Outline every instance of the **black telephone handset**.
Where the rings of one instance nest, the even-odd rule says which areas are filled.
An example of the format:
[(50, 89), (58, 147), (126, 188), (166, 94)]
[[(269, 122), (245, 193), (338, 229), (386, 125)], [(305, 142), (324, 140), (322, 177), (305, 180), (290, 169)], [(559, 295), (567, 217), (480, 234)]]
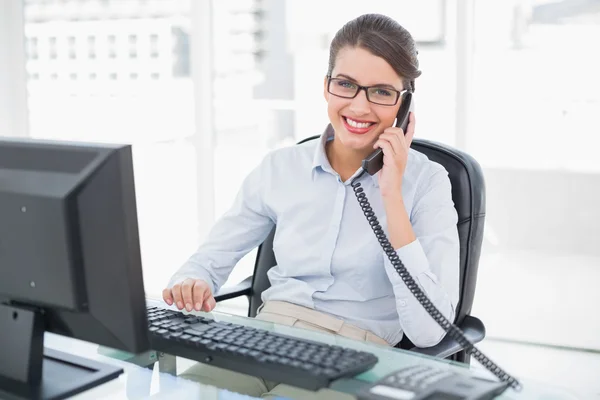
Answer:
[[(407, 91), (402, 94), (401, 103), (398, 113), (397, 112), (395, 127), (400, 127), (406, 135), (409, 119), (409, 115), (413, 108), (412, 93)], [(380, 147), (362, 161), (362, 168), (371, 175), (373, 175), (383, 167), (383, 160), (384, 156), (383, 151)]]
[[(465, 351), (475, 357), (483, 366), (508, 385), (519, 391), (521, 387), (517, 380), (503, 370), (480, 351), (465, 337), (463, 332), (442, 314), (421, 289), (404, 265), (386, 236), (359, 182), (360, 178), (366, 173), (373, 175), (383, 167), (383, 159), (384, 155), (382, 149), (378, 149), (362, 161), (362, 171), (350, 182), (360, 206), (365, 216), (393, 267), (400, 276), (407, 287), (431, 317), (446, 331), (448, 336), (458, 342)], [(402, 101), (397, 116), (396, 127), (402, 127), (405, 133), (408, 125), (409, 115), (413, 105), (412, 94), (408, 91), (402, 94)]]

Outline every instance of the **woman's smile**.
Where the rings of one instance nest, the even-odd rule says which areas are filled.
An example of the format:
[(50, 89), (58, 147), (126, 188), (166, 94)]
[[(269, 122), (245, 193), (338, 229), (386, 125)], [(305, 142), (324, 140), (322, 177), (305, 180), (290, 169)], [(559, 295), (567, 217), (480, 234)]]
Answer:
[(359, 120), (357, 119), (353, 119), (349, 117), (342, 116), (342, 122), (345, 129), (349, 132), (353, 134), (363, 135), (369, 132), (375, 128), (377, 124), (375, 122)]

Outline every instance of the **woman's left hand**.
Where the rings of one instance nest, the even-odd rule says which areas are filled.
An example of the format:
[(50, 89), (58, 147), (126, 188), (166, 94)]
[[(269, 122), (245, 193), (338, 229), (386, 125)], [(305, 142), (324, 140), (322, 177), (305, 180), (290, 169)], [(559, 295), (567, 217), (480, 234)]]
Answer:
[(374, 148), (382, 148), (384, 155), (384, 165), (379, 174), (378, 180), (381, 194), (384, 198), (390, 196), (401, 195), (402, 191), (402, 181), (408, 158), (408, 154), (415, 130), (415, 119), (414, 112), (410, 112), (406, 135), (401, 128), (391, 127), (384, 130), (374, 145)]

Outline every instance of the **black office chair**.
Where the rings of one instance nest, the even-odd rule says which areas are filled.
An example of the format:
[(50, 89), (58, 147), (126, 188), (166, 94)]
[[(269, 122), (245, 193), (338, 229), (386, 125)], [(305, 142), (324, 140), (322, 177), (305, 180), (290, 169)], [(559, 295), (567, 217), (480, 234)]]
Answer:
[[(478, 267), (484, 230), (485, 212), (485, 185), (482, 170), (478, 163), (468, 154), (443, 144), (421, 139), (414, 139), (411, 146), (415, 150), (427, 155), (429, 159), (443, 165), (448, 172), (452, 187), (452, 196), (458, 215), (458, 229), (460, 244), (460, 297), (454, 322), (462, 329), (468, 339), (473, 343), (480, 342), (485, 336), (485, 327), (479, 319), (470, 315), (474, 297)], [(254, 274), (235, 286), (221, 289), (215, 297), (217, 302), (241, 296), (247, 296), (249, 300), (248, 316), (256, 317), (258, 307), (262, 304), (261, 293), (271, 286), (266, 272), (277, 263), (272, 249), (275, 227), (259, 248), (255, 264)], [(469, 363), (470, 358), (462, 346), (448, 336), (435, 346), (427, 348), (416, 348), (406, 336), (396, 347), (442, 358)], [(315, 136), (302, 140), (301, 143), (319, 138), (321, 136)], [(326, 129), (332, 129), (330, 125)]]

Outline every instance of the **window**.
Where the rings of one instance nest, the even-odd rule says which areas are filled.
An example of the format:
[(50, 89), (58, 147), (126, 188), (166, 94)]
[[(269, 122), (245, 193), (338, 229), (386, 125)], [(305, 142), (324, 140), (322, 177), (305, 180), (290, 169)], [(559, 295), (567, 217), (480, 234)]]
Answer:
[(48, 39), (49, 47), (49, 55), (50, 59), (57, 59), (57, 38), (55, 37), (51, 37)]
[[(191, 1), (92, 1), (74, 0), (70, 1), (24, 1), (25, 33), (37, 39), (38, 58), (34, 69), (29, 65), (29, 72), (48, 78), (49, 85), (37, 85), (28, 94), (30, 136), (43, 138), (108, 142), (125, 142), (134, 144), (134, 155), (139, 226), (146, 292), (158, 296), (170, 276), (198, 246), (199, 225), (195, 171), (196, 153), (195, 144), (181, 140), (195, 135), (193, 86), (190, 77), (180, 79), (176, 85), (158, 83), (172, 75), (168, 67), (158, 66), (159, 46), (169, 49), (174, 45), (169, 35), (163, 36), (158, 27), (169, 26), (176, 22), (188, 27), (190, 23), (187, 10)], [(161, 232), (179, 232), (179, 237), (165, 246), (167, 238)], [(28, 41), (30, 59), (34, 58), (35, 40)], [(154, 51), (156, 56), (152, 66), (147, 65)], [(153, 18), (149, 21), (139, 17), (150, 13)], [(165, 64), (170, 63), (170, 55), (166, 54)], [(131, 14), (137, 9), (143, 12), (139, 15)], [(69, 62), (65, 65), (57, 63), (62, 59)], [(43, 12), (44, 20), (37, 18)]]
[(190, 75), (190, 52), (189, 33), (182, 27), (176, 27), (178, 26), (172, 28), (172, 37), (174, 42), (173, 49), (173, 77), (186, 77)]
[[(595, 78), (600, 70), (600, 61), (592, 44), (599, 35), (597, 2), (545, 1), (476, 3), (472, 83), (473, 99), (470, 114), (472, 129), (467, 140), (467, 150), (483, 165), (486, 179), (487, 199), (484, 246), (480, 263), (476, 306), (491, 336), (576, 348), (600, 348), (600, 341), (593, 342), (585, 333), (600, 330), (599, 320), (579, 319), (571, 313), (580, 307), (581, 288), (586, 294), (587, 304), (599, 304), (600, 297), (595, 290), (586, 290), (590, 280), (598, 281), (600, 261), (600, 234), (598, 229), (600, 194), (600, 161), (597, 154), (598, 134), (600, 130), (600, 81)], [(542, 289), (531, 296), (530, 288)], [(561, 324), (555, 324), (557, 315), (561, 315)], [(506, 296), (507, 284), (511, 289), (510, 296)], [(582, 329), (568, 329), (577, 325)]]
[(68, 39), (68, 46), (69, 58), (72, 59), (76, 59), (76, 38), (72, 36), (71, 35)]
[(97, 58), (96, 57), (96, 38), (93, 36), (88, 36), (87, 40), (88, 44), (88, 58), (93, 59)]
[(27, 40), (27, 56), (29, 59), (36, 60), (38, 59), (38, 38), (34, 37)]
[(108, 54), (109, 58), (116, 58), (116, 36), (114, 35), (110, 35), (109, 34), (107, 43), (108, 45)]
[(137, 36), (135, 35), (129, 35), (129, 57), (132, 58), (137, 58)]
[(153, 58), (158, 58), (158, 41), (159, 39), (157, 34), (152, 34), (150, 37), (150, 57)]

